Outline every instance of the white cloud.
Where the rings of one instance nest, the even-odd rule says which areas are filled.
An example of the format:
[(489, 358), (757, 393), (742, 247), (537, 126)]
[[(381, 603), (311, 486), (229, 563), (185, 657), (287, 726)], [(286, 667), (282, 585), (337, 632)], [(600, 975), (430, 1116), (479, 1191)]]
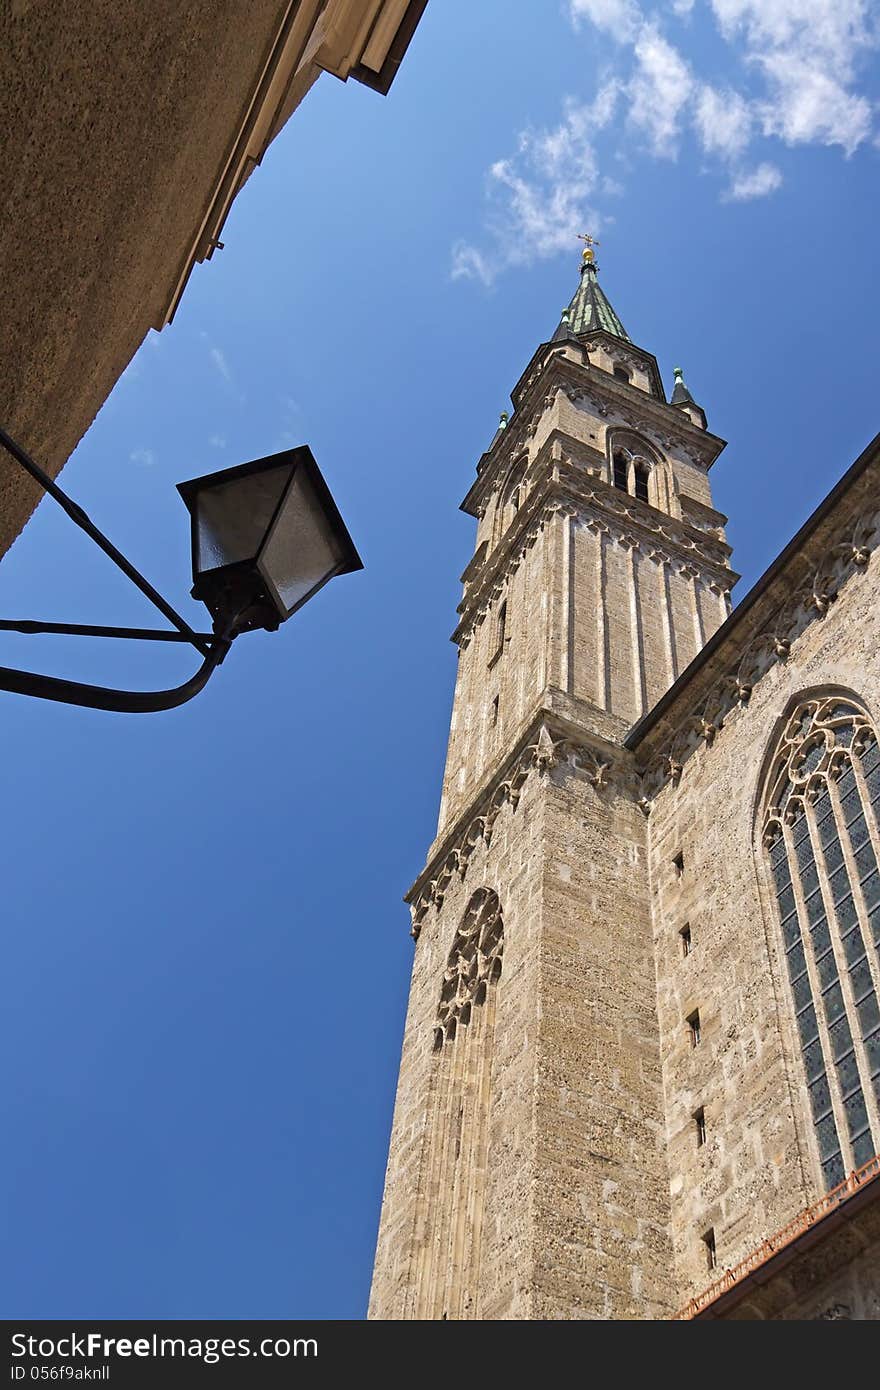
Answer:
[(151, 467), (156, 463), (156, 456), (152, 450), (144, 447), (138, 447), (129, 454), (130, 461), (141, 466)]
[(618, 95), (616, 83), (604, 86), (593, 103), (566, 102), (563, 121), (553, 129), (521, 132), (516, 155), (494, 162), (488, 173), (489, 214), (487, 220), (492, 245), (482, 249), (460, 240), (453, 248), (451, 277), (478, 279), (488, 286), (504, 268), (533, 262), (574, 246), (576, 236), (587, 224), (598, 230), (598, 217), (590, 202), (601, 185), (608, 196), (610, 181), (602, 182), (591, 136), (611, 121)]
[(451, 279), (478, 279), (488, 286), (492, 283), (500, 267), (477, 248), (462, 240), (453, 245), (452, 254)]
[(769, 48), (784, 49), (798, 48), (811, 51), (817, 56), (825, 55), (829, 64), (849, 70), (856, 49), (877, 39), (874, 25), (869, 21), (870, 5), (867, 0), (710, 0), (723, 36), (729, 39), (741, 31), (755, 52), (759, 53)]
[(623, 85), (619, 79), (611, 78), (604, 82), (593, 101), (585, 109), (588, 120), (594, 131), (601, 131), (610, 125), (617, 112), (621, 98), (624, 92)]
[(652, 152), (661, 157), (675, 158), (677, 151), (682, 113), (693, 92), (694, 81), (688, 66), (676, 48), (666, 41), (654, 25), (646, 25), (642, 30), (635, 45), (636, 72), (629, 86), (630, 103), (629, 120), (647, 134)]
[(749, 142), (752, 126), (752, 118), (747, 103), (739, 94), (731, 90), (722, 93), (708, 85), (702, 85), (696, 97), (694, 115), (694, 124), (703, 149), (706, 153), (719, 155), (727, 160), (741, 155)]
[(209, 437), (208, 442), (209, 446), (218, 449), (224, 449), (226, 446), (226, 438), (217, 434), (214, 434)]
[(778, 52), (761, 60), (773, 88), (771, 99), (760, 104), (764, 133), (780, 136), (787, 144), (819, 142), (828, 145), (840, 145), (849, 155), (871, 134), (872, 110), (866, 99), (849, 92), (829, 73), (794, 53)]
[(232, 375), (228, 363), (222, 350), (219, 347), (213, 346), (209, 349), (209, 357), (220, 374), (227, 383), (231, 383), (232, 379)]
[(639, 7), (635, 0), (569, 0), (569, 11), (572, 22), (576, 27), (585, 20), (590, 22), (601, 31), (607, 33), (622, 43), (634, 41), (643, 21), (643, 17)]
[(861, 60), (878, 46), (878, 31), (868, 0), (710, 0), (722, 34), (729, 42), (741, 37), (745, 45), (745, 60), (765, 74), (768, 92), (759, 104), (763, 130), (790, 144), (814, 142), (841, 146), (849, 155), (871, 135), (872, 107), (854, 88)]
[[(520, 134), (515, 153), (495, 162), (487, 173), (487, 210), (482, 244), (461, 239), (452, 247), (452, 277), (476, 279), (489, 286), (502, 270), (570, 249), (577, 231), (602, 228), (602, 204), (620, 189), (599, 169), (608, 157), (621, 164), (646, 151), (655, 158), (676, 159), (685, 136), (694, 137), (704, 155), (721, 166), (732, 180), (722, 196), (725, 201), (743, 201), (769, 195), (782, 185), (782, 171), (754, 147), (772, 140), (788, 145), (818, 144), (836, 146), (850, 156), (863, 142), (874, 139), (874, 107), (860, 89), (862, 67), (880, 46), (879, 0), (707, 0), (729, 58), (722, 82), (709, 81), (665, 35), (657, 6), (647, 15), (636, 0), (567, 0), (567, 11), (576, 29), (588, 23), (617, 41), (616, 70), (591, 102), (567, 99), (559, 126)], [(661, 14), (687, 20), (695, 8), (695, 0), (665, 0)], [(743, 167), (750, 150), (752, 168)]]
[(752, 171), (741, 174), (735, 178), (725, 196), (726, 201), (746, 201), (765, 196), (777, 190), (782, 185), (782, 176), (780, 170), (770, 162), (763, 162)]

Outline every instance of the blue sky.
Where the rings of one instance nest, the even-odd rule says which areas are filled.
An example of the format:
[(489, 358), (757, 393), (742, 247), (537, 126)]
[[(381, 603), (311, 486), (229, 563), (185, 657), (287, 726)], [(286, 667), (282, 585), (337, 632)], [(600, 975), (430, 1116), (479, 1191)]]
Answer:
[[(513, 384), (577, 285), (579, 230), (601, 236), (601, 281), (633, 339), (656, 354), (668, 386), (679, 361), (714, 430), (731, 441), (712, 474), (717, 504), (728, 515), (742, 595), (876, 431), (877, 7), (852, 0), (682, 0), (640, 8), (633, 0), (518, 5), (432, 0), (389, 97), (323, 77), (272, 148), (231, 212), (223, 252), (195, 272), (172, 327), (147, 339), (65, 471), (62, 481), (120, 546), (192, 618), (186, 517), (173, 483), (304, 441), (311, 444), (367, 566), (333, 583), (277, 634), (244, 635), (203, 695), (179, 711), (145, 717), (115, 716), (2, 697), (7, 821), (2, 843), (5, 939), (3, 1216), (0, 1303), (5, 1317), (360, 1317), (365, 1312), (412, 951), (403, 896), (434, 833), (454, 671), (450, 634), (473, 523), (456, 510)], [(3, 615), (92, 622), (150, 622), (150, 610), (51, 503), (44, 503), (0, 568)], [(7, 636), (0, 660), (93, 681), (156, 688), (185, 678), (193, 664), (186, 652)]]

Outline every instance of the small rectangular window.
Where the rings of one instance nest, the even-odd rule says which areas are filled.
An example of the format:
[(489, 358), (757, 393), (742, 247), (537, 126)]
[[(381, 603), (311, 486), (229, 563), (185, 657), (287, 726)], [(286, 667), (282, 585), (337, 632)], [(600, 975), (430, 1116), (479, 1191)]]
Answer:
[(691, 1048), (695, 1047), (700, 1043), (701, 1037), (701, 1030), (699, 1010), (695, 1010), (686, 1020)]
[(692, 938), (690, 926), (686, 924), (679, 930), (679, 935), (682, 947), (682, 953), (685, 958), (691, 953), (692, 947)]
[(672, 861), (674, 871), (677, 878), (681, 878), (683, 876), (684, 868), (684, 857), (683, 852), (679, 852), (674, 857)]
[(497, 724), (499, 712), (499, 704), (500, 698), (497, 694), (493, 699), (491, 705), (491, 723), (493, 727), (496, 723)]
[(714, 1271), (717, 1267), (717, 1254), (714, 1228), (711, 1228), (703, 1235), (702, 1240), (705, 1252), (708, 1271)]
[(705, 1114), (704, 1108), (701, 1107), (693, 1113), (693, 1119), (695, 1127), (697, 1148), (705, 1145), (707, 1136)]

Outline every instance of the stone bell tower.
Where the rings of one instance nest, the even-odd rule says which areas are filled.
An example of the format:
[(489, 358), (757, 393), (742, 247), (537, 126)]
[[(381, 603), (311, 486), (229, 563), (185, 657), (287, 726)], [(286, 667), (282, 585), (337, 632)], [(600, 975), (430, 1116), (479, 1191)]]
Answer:
[(641, 789), (624, 737), (678, 677), (728, 615), (732, 573), (721, 515), (713, 509), (708, 472), (723, 447), (677, 372), (668, 402), (655, 358), (632, 342), (600, 286), (589, 238), (577, 290), (551, 339), (539, 346), (512, 393), (513, 413), (499, 425), (462, 507), (478, 520), (475, 552), (462, 577), (464, 590), (455, 634), (459, 665), (437, 837), (411, 893), (415, 958), (370, 1309), (371, 1317), (439, 1319), (663, 1317), (674, 1306), (651, 913)]

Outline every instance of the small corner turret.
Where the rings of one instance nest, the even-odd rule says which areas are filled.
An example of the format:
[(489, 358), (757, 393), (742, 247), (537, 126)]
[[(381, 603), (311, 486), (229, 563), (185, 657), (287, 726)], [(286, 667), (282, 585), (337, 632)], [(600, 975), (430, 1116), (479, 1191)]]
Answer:
[(683, 369), (678, 365), (674, 370), (674, 388), (670, 401), (671, 405), (681, 408), (696, 425), (705, 430), (707, 426), (706, 414), (702, 407), (696, 403), (683, 378)]

